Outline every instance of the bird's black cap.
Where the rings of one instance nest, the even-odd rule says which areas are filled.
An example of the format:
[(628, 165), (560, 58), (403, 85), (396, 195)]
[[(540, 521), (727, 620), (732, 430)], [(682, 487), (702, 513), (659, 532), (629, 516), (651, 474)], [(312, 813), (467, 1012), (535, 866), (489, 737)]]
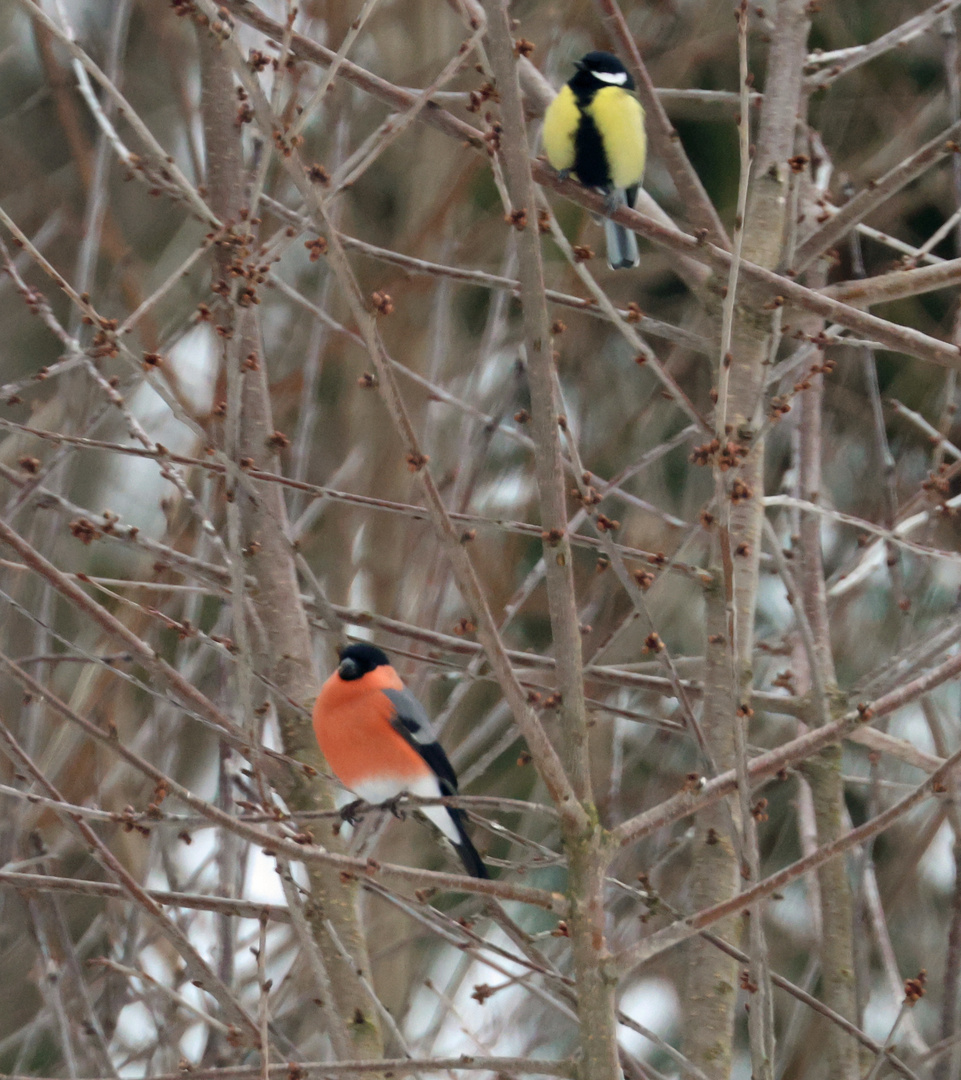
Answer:
[(615, 55), (602, 51), (593, 51), (588, 53), (575, 63), (577, 71), (570, 81), (572, 85), (617, 85), (632, 91), (636, 85), (623, 64)]
[(372, 671), (379, 666), (387, 666), (390, 662), (386, 654), (381, 650), (371, 645), (364, 643), (356, 643), (348, 646), (339, 651), (340, 663), (338, 671), (341, 678), (347, 681), (355, 680)]

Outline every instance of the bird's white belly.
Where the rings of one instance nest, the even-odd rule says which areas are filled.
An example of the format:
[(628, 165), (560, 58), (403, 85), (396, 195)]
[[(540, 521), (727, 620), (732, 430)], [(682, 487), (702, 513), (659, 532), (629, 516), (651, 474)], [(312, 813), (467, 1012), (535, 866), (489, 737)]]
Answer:
[[(442, 794), (437, 778), (431, 775), (414, 778), (386, 774), (375, 777), (369, 777), (361, 782), (355, 782), (350, 789), (360, 798), (372, 805), (377, 805), (391, 800), (404, 793), (423, 798), (439, 798)], [(459, 844), (459, 836), (447, 809), (441, 806), (423, 807), (420, 811), (433, 822), (447, 838)]]

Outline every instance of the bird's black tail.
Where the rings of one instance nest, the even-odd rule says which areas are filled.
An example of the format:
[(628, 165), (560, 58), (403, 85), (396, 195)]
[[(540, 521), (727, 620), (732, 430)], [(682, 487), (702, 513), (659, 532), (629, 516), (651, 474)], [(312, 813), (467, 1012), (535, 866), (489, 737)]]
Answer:
[(459, 835), (459, 841), (453, 845), (468, 874), (481, 879), (489, 879), (490, 875), (480, 856), (466, 832), (464, 825), (465, 818), (461, 811), (450, 808), (450, 814)]

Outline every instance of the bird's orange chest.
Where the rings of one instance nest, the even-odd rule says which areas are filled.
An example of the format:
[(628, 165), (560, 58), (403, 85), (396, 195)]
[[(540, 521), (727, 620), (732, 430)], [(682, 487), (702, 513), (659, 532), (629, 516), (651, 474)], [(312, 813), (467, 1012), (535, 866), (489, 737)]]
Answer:
[(386, 689), (404, 689), (399, 677), (379, 676), (379, 669), (358, 680), (344, 681), (335, 673), (324, 685), (316, 701), (313, 712), (313, 724), (318, 743), (332, 771), (345, 786), (352, 788), (372, 774), (388, 774), (403, 776), (412, 771), (415, 775), (423, 769), (423, 761), (417, 753), (393, 728), (391, 722), (395, 713), (392, 703), (382, 691)]

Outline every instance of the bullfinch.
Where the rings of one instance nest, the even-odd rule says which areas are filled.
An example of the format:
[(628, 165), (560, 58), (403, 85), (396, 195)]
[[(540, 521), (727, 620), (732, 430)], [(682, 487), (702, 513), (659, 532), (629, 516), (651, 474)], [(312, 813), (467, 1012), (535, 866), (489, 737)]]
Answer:
[[(376, 647), (363, 643), (349, 645), (340, 652), (340, 665), (322, 686), (313, 709), (313, 724), (319, 746), (329, 766), (341, 783), (365, 802), (374, 805), (387, 803), (406, 793), (427, 799), (457, 795), (457, 779), (449, 760), (437, 740), (422, 704), (410, 693), (384, 653)], [(454, 846), (468, 874), (482, 879), (490, 875), (465, 830), (465, 814), (458, 808), (428, 805), (419, 809)]]
[[(633, 92), (636, 85), (620, 60), (606, 52), (594, 51), (575, 63), (576, 71), (547, 108), (544, 119), (542, 141), (549, 163), (564, 175), (572, 172), (583, 186), (604, 190), (609, 212), (621, 205), (633, 206), (644, 172), (646, 157), (646, 138), (643, 109)], [(640, 261), (635, 233), (608, 219), (604, 222), (609, 266), (613, 269), (632, 268)]]

